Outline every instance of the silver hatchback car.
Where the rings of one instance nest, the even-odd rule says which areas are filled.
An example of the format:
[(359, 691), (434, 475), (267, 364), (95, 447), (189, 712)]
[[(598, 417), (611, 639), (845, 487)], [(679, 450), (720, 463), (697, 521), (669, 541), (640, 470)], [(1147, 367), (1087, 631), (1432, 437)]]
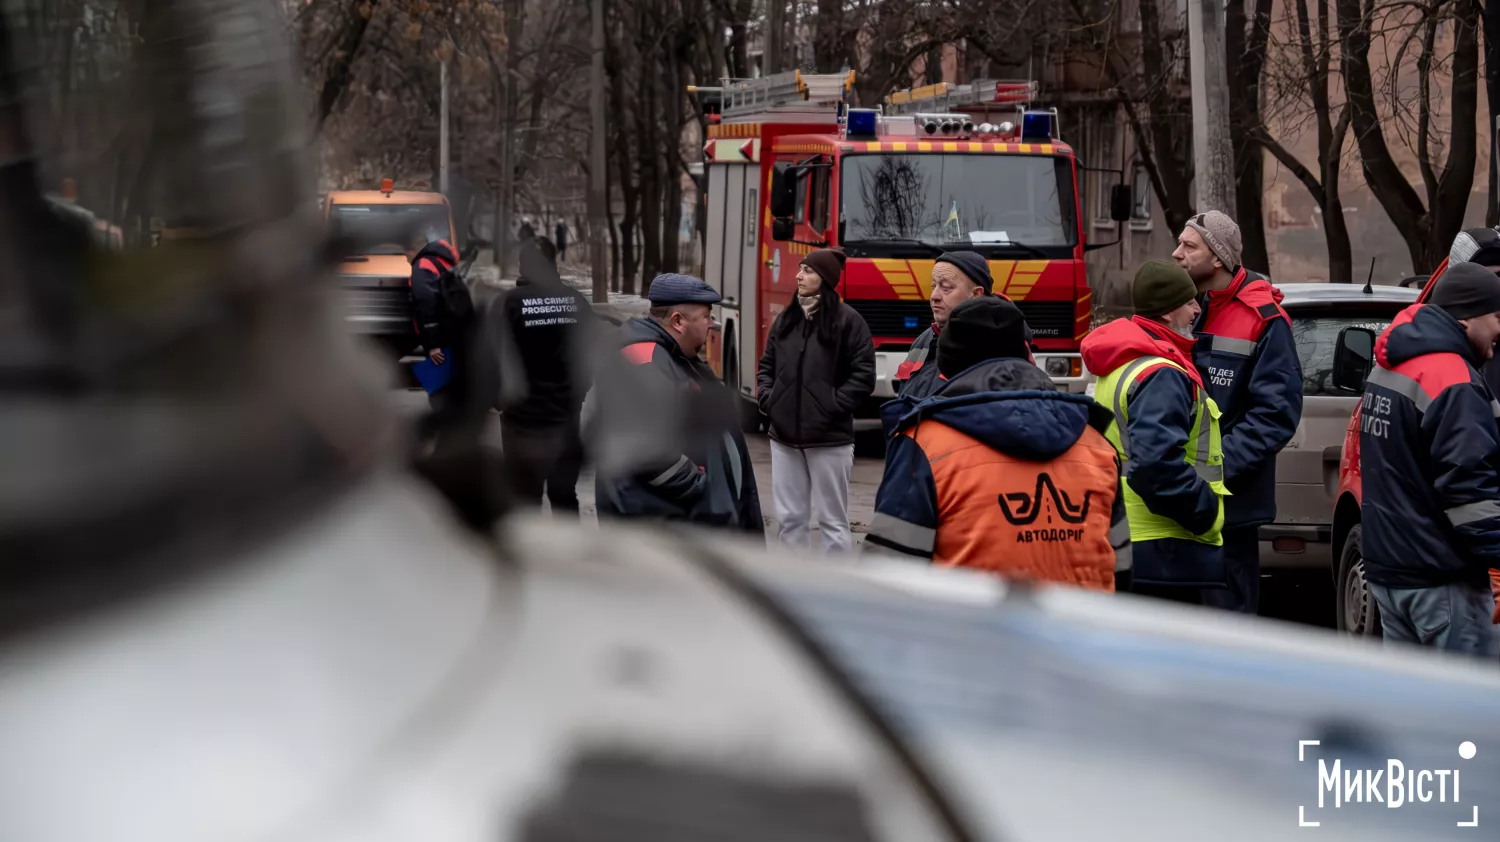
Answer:
[(1284, 296), (1282, 305), (1291, 318), (1294, 340), (1302, 367), (1304, 404), (1301, 421), (1292, 439), (1277, 458), (1277, 522), (1260, 528), (1262, 569), (1334, 569), (1331, 540), (1342, 446), (1349, 420), (1361, 395), (1335, 388), (1332, 375), (1334, 351), (1340, 332), (1346, 327), (1363, 327), (1380, 334), (1399, 312), (1417, 301), (1419, 289), (1384, 285), (1369, 286), (1320, 283), (1277, 284)]

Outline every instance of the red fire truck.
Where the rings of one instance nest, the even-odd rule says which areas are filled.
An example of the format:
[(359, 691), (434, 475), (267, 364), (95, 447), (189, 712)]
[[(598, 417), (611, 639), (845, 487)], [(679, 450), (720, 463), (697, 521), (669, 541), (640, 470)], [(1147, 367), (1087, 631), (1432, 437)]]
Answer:
[[(997, 291), (1017, 302), (1034, 334), (1037, 362), (1065, 391), (1084, 392), (1089, 379), (1077, 350), (1091, 326), (1092, 293), (1085, 272), (1085, 244), (1075, 153), (1057, 138), (1057, 111), (1029, 109), (1035, 83), (982, 81), (966, 85), (939, 84), (892, 94), (881, 109), (853, 109), (847, 105), (854, 74), (808, 75), (794, 72), (698, 90), (711, 117), (705, 155), (708, 232), (704, 274), (725, 298), (719, 317), (724, 329), (707, 350), (711, 366), (746, 399), (754, 398), (756, 368), (772, 321), (792, 300), (800, 257), (819, 247), (841, 246), (849, 257), (840, 295), (868, 321), (877, 350), (877, 386), (866, 416), (893, 394), (892, 378), (914, 339), (931, 324), (930, 295), (934, 258), (949, 250), (974, 250), (988, 258)], [(1129, 188), (1117, 187), (1110, 199), (1116, 218), (1129, 218)]]

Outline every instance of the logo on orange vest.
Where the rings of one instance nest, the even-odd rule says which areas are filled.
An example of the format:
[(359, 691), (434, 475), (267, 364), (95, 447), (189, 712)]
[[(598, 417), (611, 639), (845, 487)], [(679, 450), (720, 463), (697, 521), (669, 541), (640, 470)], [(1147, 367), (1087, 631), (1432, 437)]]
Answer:
[[(1000, 495), (998, 501), (1005, 517), (1012, 525), (1027, 526), (1034, 524), (1043, 508), (1043, 493), (1044, 487), (1051, 498), (1056, 515), (1066, 524), (1082, 524), (1087, 517), (1090, 503), (1091, 492), (1085, 490), (1081, 504), (1075, 505), (1065, 490), (1058, 489), (1048, 473), (1039, 472), (1034, 493), (1016, 492)], [(1082, 530), (1072, 529), (1039, 529), (1019, 531), (1017, 537), (1017, 542), (1081, 540)]]

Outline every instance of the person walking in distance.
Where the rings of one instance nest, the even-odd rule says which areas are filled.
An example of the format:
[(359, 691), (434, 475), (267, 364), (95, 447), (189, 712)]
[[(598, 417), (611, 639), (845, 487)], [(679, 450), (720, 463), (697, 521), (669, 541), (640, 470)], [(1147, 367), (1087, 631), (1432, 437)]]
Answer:
[(436, 365), (452, 364), (447, 384), (429, 394), (431, 416), (424, 424), (430, 433), (452, 426), (463, 412), (470, 385), (470, 363), (466, 351), (475, 314), (473, 303), (466, 288), (455, 272), (458, 261), (457, 251), (446, 240), (434, 239), (419, 233), (412, 240), (407, 250), (407, 258), (411, 266), (408, 282), (415, 329), (425, 354)]
[[(914, 340), (906, 360), (898, 366), (893, 385), (899, 395), (922, 399), (934, 394), (941, 387), (941, 377), (936, 364), (937, 341), (953, 310), (966, 300), (992, 294), (993, 280), (987, 262), (981, 255), (971, 251), (951, 251), (938, 257), (933, 265), (931, 295), (932, 325)], [(1027, 330), (1027, 342), (1031, 338)]]
[(757, 397), (761, 412), (768, 418), (771, 443), (773, 507), (780, 526), (780, 540), (789, 546), (804, 549), (810, 545), (809, 518), (818, 524), (823, 551), (848, 552), (852, 546), (848, 514), (848, 497), (854, 454), (854, 409), (874, 391), (875, 357), (871, 333), (863, 318), (841, 299), (837, 291), (846, 256), (835, 249), (821, 249), (804, 256), (797, 275), (796, 301), (779, 315), (771, 327), (757, 375)]
[(581, 407), (591, 384), (587, 365), (590, 328), (595, 318), (589, 300), (561, 280), (544, 244), (546, 238), (536, 238), (520, 247), (520, 276), (515, 287), (505, 293), (500, 306), (525, 374), (525, 398), (502, 412), (502, 445), (518, 502), (539, 507), (544, 493), (554, 513), (579, 511), (577, 487), (583, 456), (579, 427)]
[(1259, 527), (1275, 520), (1276, 457), (1295, 434), (1301, 418), (1303, 380), (1288, 316), (1279, 303), (1282, 297), (1266, 277), (1247, 271), (1241, 261), (1241, 233), (1235, 222), (1223, 212), (1211, 211), (1191, 217), (1181, 234), (1172, 259), (1190, 275), (1200, 294), (1201, 313), (1194, 327), (1198, 339), (1192, 355), (1202, 381), (1221, 412), (1225, 480), (1229, 492), (1222, 540), (1229, 587), (1204, 592), (1206, 604), (1232, 611), (1258, 613), (1260, 592)]
[(1030, 361), (1029, 334), (1017, 305), (1000, 297), (980, 297), (961, 303), (951, 312), (938, 342), (937, 365), (946, 379), (936, 395), (921, 401), (903, 396), (882, 409), (896, 414), (885, 467), (865, 552), (919, 558), (941, 565), (974, 568), (1017, 579), (1053, 582), (1106, 591), (1124, 586), (1131, 562), (1129, 531), (1119, 493), (1119, 468), (1115, 452), (1104, 436), (1110, 416), (1086, 396), (1057, 392), (1050, 378)]
[(596, 502), (601, 516), (688, 522), (765, 535), (757, 485), (732, 398), (710, 368), (698, 358), (714, 325), (712, 306), (721, 300), (719, 293), (699, 278), (672, 273), (657, 276), (649, 287), (650, 316), (630, 319), (620, 328), (618, 357), (595, 378), (598, 404), (588, 437), (607, 458), (611, 451), (626, 451), (626, 468), (615, 464), (613, 457), (597, 466)]
[(1193, 325), (1200, 312), (1195, 285), (1183, 269), (1167, 262), (1150, 261), (1138, 268), (1132, 287), (1135, 316), (1116, 320), (1091, 332), (1080, 345), (1085, 366), (1098, 378), (1093, 399), (1113, 414), (1106, 433), (1124, 464), (1122, 489), (1133, 550), (1133, 591), (1176, 601), (1198, 603), (1210, 589), (1224, 590), (1226, 576), (1221, 531), (1225, 516), (1222, 448), (1217, 409), (1190, 357), (1194, 344)]
[(1375, 343), (1375, 367), (1369, 375), (1361, 407), (1360, 438), (1363, 483), (1362, 518), (1365, 576), (1379, 607), (1384, 639), (1494, 658), (1500, 649), (1493, 624), (1495, 606), (1488, 571), (1500, 568), (1500, 436), (1495, 399), (1477, 369), (1493, 356), (1500, 330), (1500, 277), (1475, 263), (1459, 263), (1439, 277), (1427, 303), (1414, 305), (1401, 312)]

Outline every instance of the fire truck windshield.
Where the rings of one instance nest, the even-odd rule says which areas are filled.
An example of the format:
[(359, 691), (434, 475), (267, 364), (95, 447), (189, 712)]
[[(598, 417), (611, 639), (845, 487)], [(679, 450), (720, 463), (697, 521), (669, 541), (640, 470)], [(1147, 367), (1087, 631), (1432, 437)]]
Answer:
[(865, 252), (920, 252), (969, 247), (988, 253), (1023, 253), (1030, 257), (1071, 258), (1078, 238), (1071, 163), (1067, 158), (1037, 155), (919, 153), (850, 155), (845, 159), (841, 175), (841, 242)]

